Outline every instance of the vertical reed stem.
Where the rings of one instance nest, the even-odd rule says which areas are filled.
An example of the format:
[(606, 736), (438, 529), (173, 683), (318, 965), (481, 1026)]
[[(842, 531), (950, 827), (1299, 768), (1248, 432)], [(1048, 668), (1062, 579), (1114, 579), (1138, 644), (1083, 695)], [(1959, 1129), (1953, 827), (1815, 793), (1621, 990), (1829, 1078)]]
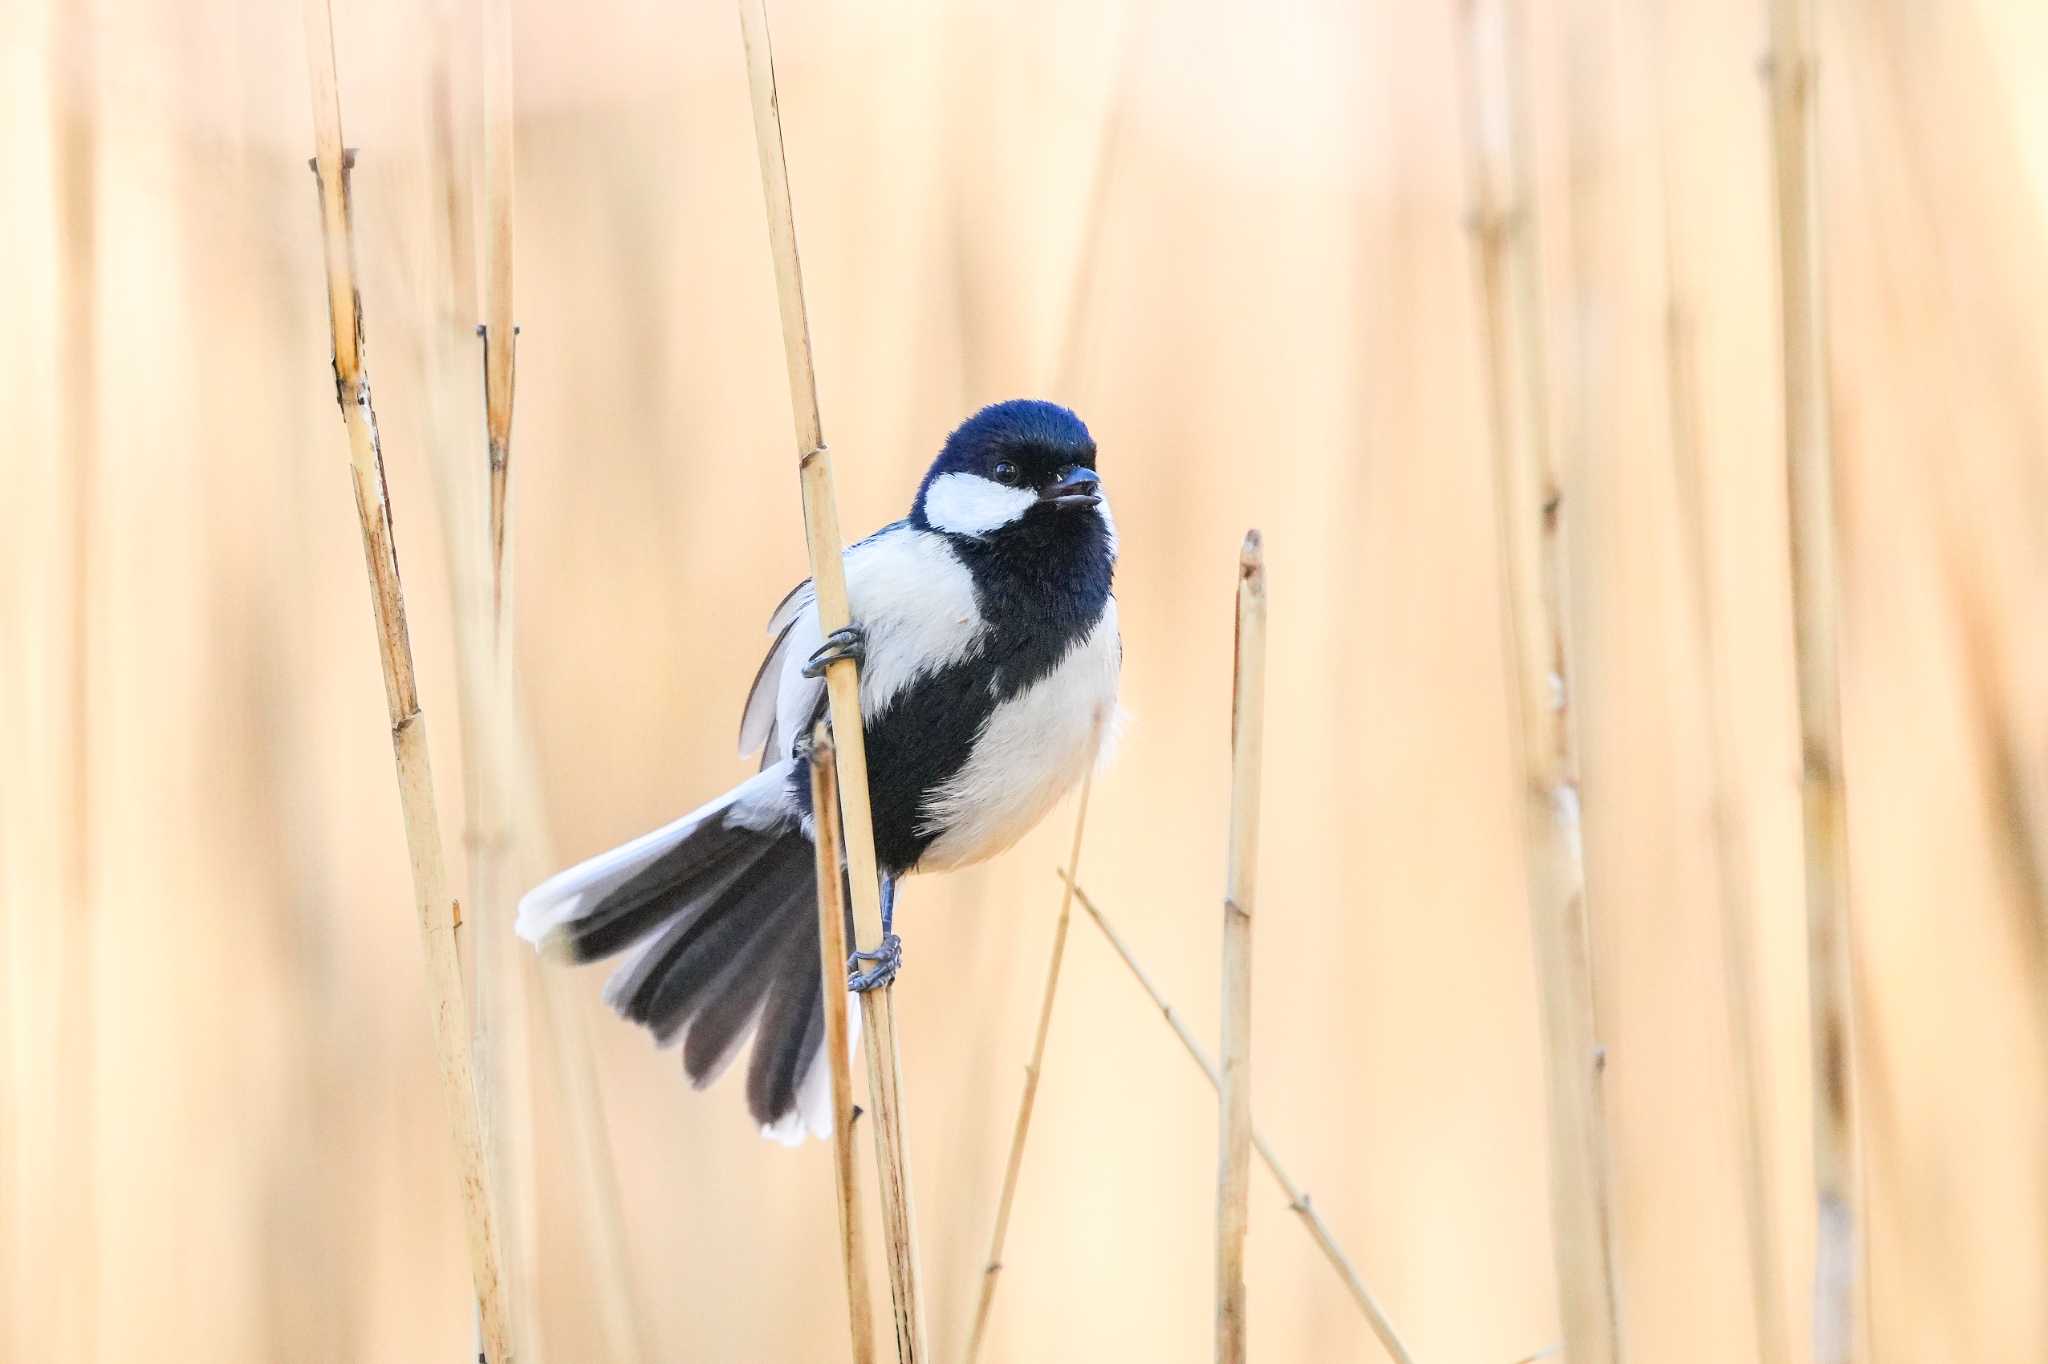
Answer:
[(364, 545), (400, 794), (433, 1004), (438, 1058), (461, 1190), (471, 1269), (486, 1353), (490, 1364), (511, 1364), (513, 1356), (469, 1051), (470, 1029), (456, 942), (459, 909), (448, 893), (446, 868), (435, 806), (424, 716), (420, 710), (376, 422), (363, 355), (363, 328), (356, 285), (348, 177), (352, 157), (343, 147), (331, 16), (327, 0), (306, 0), (303, 6), (322, 218), (323, 240), (337, 396), (349, 437), (353, 486)]
[(512, 28), (509, 0), (486, 0), (484, 7), (484, 182), (486, 223), (484, 249), (486, 318), (484, 322), (486, 411), (490, 487), (489, 491), (490, 543), (494, 618), (501, 628), (508, 608), (503, 585), (516, 345), (514, 314), (512, 228), (514, 157), (514, 114)]
[(1217, 1213), (1216, 1357), (1220, 1364), (1242, 1364), (1246, 1358), (1245, 1241), (1248, 1225), (1249, 1166), (1251, 1150), (1250, 1059), (1251, 930), (1254, 911), (1261, 793), (1266, 619), (1266, 582), (1260, 535), (1254, 529), (1244, 537), (1238, 574), (1232, 724), (1232, 778), (1226, 894), (1223, 917), (1219, 1163)]
[(1849, 1364), (1867, 1349), (1859, 1165), (1854, 1128), (1854, 1065), (1850, 897), (1836, 630), (1838, 599), (1832, 448), (1829, 423), (1819, 227), (1814, 15), (1810, 0), (1768, 0), (1771, 51), (1767, 63), (1778, 226), (1786, 458), (1789, 496), (1791, 569), (1803, 768), (1804, 857), (1808, 927), (1817, 1236), (1814, 1290), (1815, 1364)]
[[(1377, 1338), (1396, 1364), (1414, 1364), (1414, 1359), (1304, 1190), (1285, 1172), (1267, 1139), (1254, 1126), (1251, 1137), (1253, 1147), (1287, 1197), (1289, 1210), (1295, 1213), (1354, 1299)], [(1186, 1022), (1161, 993), (1124, 939), (1084, 889), (1078, 886), (1067, 872), (1060, 872), (1079, 903), (1104, 936), (1212, 1086), (1220, 1092), (1221, 1082), (1215, 1063), (1203, 1049)]]
[(1544, 1024), (1555, 1263), (1567, 1355), (1577, 1364), (1617, 1364), (1621, 1357), (1619, 1298), (1613, 1263), (1609, 1158), (1591, 958), (1563, 589), (1562, 492), (1548, 435), (1526, 147), (1519, 74), (1522, 37), (1516, 0), (1465, 0), (1466, 139), (1473, 236), (1483, 318), (1504, 607), (1517, 745), (1524, 778), (1523, 819), (1529, 906)]
[(832, 1089), (834, 1167), (841, 1249), (847, 1288), (853, 1364), (873, 1364), (872, 1303), (864, 1250), (864, 1235), (856, 1163), (848, 1004), (845, 983), (848, 954), (845, 926), (846, 907), (842, 891), (843, 860), (836, 758), (829, 727), (821, 723), (815, 731), (810, 762), (817, 876), (821, 975), (826, 1017), (825, 1045)]
[[(1074, 888), (1070, 879), (1064, 883), (1033, 1046), (1015, 1124), (975, 1314), (965, 1355), (966, 1364), (975, 1364), (980, 1354), (1002, 1264), (1002, 1255), (1036, 1097), (1069, 928)], [(1082, 783), (1067, 867), (1077, 876), (1095, 764), (1091, 761)]]
[(1674, 298), (1668, 320), (1672, 439), (1680, 501), (1677, 518), (1683, 533), (1703, 654), (1712, 778), (1712, 821), (1737, 1121), (1759, 1364), (1790, 1364), (1789, 1343), (1781, 1307), (1779, 1259), (1771, 1212), (1775, 1205), (1769, 1155), (1769, 1102), (1762, 1083), (1763, 1057), (1755, 1021), (1755, 955), (1751, 925), (1754, 906), (1748, 890), (1743, 843), (1732, 782), (1737, 761), (1721, 701), (1721, 639), (1712, 598), (1708, 495), (1697, 408), (1694, 341), (1688, 320)]
[[(850, 621), (829, 450), (824, 445), (784, 147), (765, 0), (740, 0), (739, 4), (796, 432), (807, 539), (820, 626), (827, 634)], [(899, 1362), (928, 1361), (902, 1107), (900, 1071), (891, 985), (861, 994), (871, 1099), (874, 1105), (877, 1161)], [(840, 797), (853, 899), (856, 942), (864, 951), (879, 946), (881, 935), (879, 886), (856, 663), (841, 659), (825, 674), (841, 775)]]

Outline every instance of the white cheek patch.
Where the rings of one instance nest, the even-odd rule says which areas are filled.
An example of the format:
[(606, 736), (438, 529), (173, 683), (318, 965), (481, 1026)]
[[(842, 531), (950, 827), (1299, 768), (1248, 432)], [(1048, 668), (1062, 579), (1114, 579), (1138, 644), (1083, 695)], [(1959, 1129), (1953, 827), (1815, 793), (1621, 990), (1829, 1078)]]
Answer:
[(986, 478), (966, 473), (947, 473), (934, 480), (926, 491), (924, 508), (927, 521), (935, 528), (949, 533), (976, 536), (985, 535), (1022, 517), (1037, 501), (1036, 493), (1028, 489), (1006, 487)]

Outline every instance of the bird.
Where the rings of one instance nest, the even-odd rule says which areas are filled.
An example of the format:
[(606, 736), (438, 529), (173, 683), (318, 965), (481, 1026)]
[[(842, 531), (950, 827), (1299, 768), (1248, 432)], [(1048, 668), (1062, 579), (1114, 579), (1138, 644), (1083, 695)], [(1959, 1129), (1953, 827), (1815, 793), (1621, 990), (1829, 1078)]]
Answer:
[(982, 407), (950, 433), (919, 484), (908, 514), (843, 551), (851, 625), (825, 635), (809, 579), (786, 594), (767, 622), (771, 642), (741, 711), (740, 754), (762, 753), (757, 774), (670, 823), (558, 873), (522, 897), (516, 931), (545, 954), (580, 963), (620, 957), (603, 993), (614, 1011), (679, 1049), (686, 1076), (700, 1090), (719, 1077), (751, 1040), (745, 1100), (763, 1135), (789, 1146), (830, 1134), (831, 1088), (824, 1052), (824, 989), (820, 978), (810, 752), (815, 726), (829, 718), (823, 669), (844, 657), (857, 661), (884, 929), (879, 949), (849, 958), (847, 989), (858, 992), (889, 984), (902, 965), (902, 946), (893, 924), (897, 882), (908, 875), (966, 868), (1008, 850), (1114, 745), (1123, 650), (1113, 586), (1119, 540), (1088, 427), (1069, 408), (1022, 398)]

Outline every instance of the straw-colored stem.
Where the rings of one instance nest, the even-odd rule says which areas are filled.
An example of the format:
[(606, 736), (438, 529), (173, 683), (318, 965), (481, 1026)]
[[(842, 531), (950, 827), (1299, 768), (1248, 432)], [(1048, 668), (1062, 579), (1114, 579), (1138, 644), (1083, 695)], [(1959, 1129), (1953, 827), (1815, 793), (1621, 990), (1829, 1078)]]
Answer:
[(1567, 1355), (1577, 1364), (1615, 1364), (1621, 1357), (1619, 1303), (1612, 1249), (1610, 1171), (1590, 951), (1563, 584), (1562, 489), (1553, 461), (1543, 394), (1543, 368), (1519, 70), (1521, 37), (1515, 0), (1467, 0), (1464, 7), (1467, 165), (1486, 364), (1511, 700), (1521, 779), (1528, 904), (1541, 1003), (1547, 1081), (1554, 1258)]
[(1255, 897), (1263, 747), (1263, 709), (1266, 615), (1266, 582), (1259, 533), (1248, 532), (1242, 546), (1236, 594), (1236, 637), (1231, 735), (1232, 771), (1226, 886), (1222, 919), (1221, 1054), (1217, 1211), (1215, 1355), (1220, 1364), (1242, 1364), (1246, 1357), (1246, 1295), (1244, 1271), (1251, 1145), (1250, 1054), (1251, 936)]
[(850, 1020), (845, 983), (847, 952), (842, 874), (843, 864), (836, 757), (829, 728), (821, 723), (815, 732), (810, 761), (817, 877), (821, 979), (825, 1010), (825, 1052), (830, 1071), (833, 1111), (833, 1152), (841, 1251), (846, 1280), (852, 1355), (855, 1364), (872, 1364), (872, 1303), (864, 1249), (864, 1228), (857, 1177), (850, 1049)]
[(337, 396), (349, 438), (351, 475), (364, 545), (402, 808), (433, 1007), (435, 1035), (485, 1350), (490, 1364), (511, 1364), (513, 1357), (469, 1052), (470, 1032), (456, 941), (459, 910), (449, 894), (423, 715), (420, 709), (374, 410), (363, 360), (363, 332), (356, 287), (348, 176), (350, 159), (343, 146), (331, 17), (327, 0), (305, 0), (303, 11), (311, 94)]
[(512, 218), (514, 159), (514, 114), (511, 0), (486, 0), (484, 7), (484, 73), (485, 317), (484, 328), (487, 443), (489, 466), (489, 515), (494, 614), (501, 626), (508, 607), (503, 585), (517, 331), (514, 319)]
[[(1073, 887), (1069, 880), (1063, 886), (1030, 1061), (1028, 1063), (975, 1313), (965, 1356), (966, 1364), (978, 1361), (1003, 1261), (1003, 1251), (1037, 1093), (1071, 918)], [(1067, 867), (1078, 871), (1093, 777), (1093, 762), (1082, 781)]]
[(1790, 1364), (1789, 1339), (1783, 1318), (1780, 1272), (1772, 1211), (1775, 1204), (1768, 1155), (1769, 1101), (1760, 1081), (1764, 1066), (1755, 1021), (1755, 955), (1751, 930), (1752, 903), (1732, 782), (1737, 760), (1721, 703), (1720, 633), (1712, 599), (1707, 491), (1697, 407), (1694, 340), (1687, 316), (1674, 301), (1667, 321), (1672, 437), (1680, 504), (1676, 510), (1689, 566), (1693, 608), (1702, 645), (1712, 790), (1712, 831), (1723, 942), (1723, 964), (1734, 1084), (1759, 1364)]
[[(1252, 1126), (1252, 1146), (1287, 1197), (1289, 1210), (1294, 1212), (1340, 1278), (1390, 1358), (1400, 1364), (1414, 1364), (1414, 1359), (1384, 1312), (1318, 1212), (1313, 1207), (1308, 1196), (1285, 1171), (1264, 1135)], [(1119, 932), (1081, 886), (1063, 870), (1059, 874), (1073, 889), (1075, 900), (1091, 918), (1210, 1083), (1220, 1093), (1221, 1084), (1217, 1067), (1182, 1017), (1165, 998)]]
[(1819, 231), (1814, 17), (1810, 0), (1769, 0), (1771, 50), (1766, 66), (1776, 187), (1785, 439), (1789, 499), (1791, 568), (1801, 738), (1805, 876), (1808, 930), (1816, 1225), (1814, 1344), (1816, 1364), (1843, 1364), (1862, 1357), (1867, 1346), (1859, 1162), (1854, 1129), (1855, 1056), (1849, 873), (1836, 632), (1838, 597), (1834, 526), (1834, 483), (1827, 389)]
[[(784, 147), (765, 0), (740, 0), (739, 6), (797, 439), (807, 543), (820, 628), (829, 634), (850, 621), (829, 450), (824, 445)], [(928, 1360), (903, 1119), (893, 995), (891, 986), (862, 993), (870, 1097), (875, 1109), (875, 1145), (899, 1361)], [(858, 947), (873, 951), (881, 942), (880, 901), (857, 666), (848, 658), (831, 664), (825, 676), (841, 774), (841, 801)]]

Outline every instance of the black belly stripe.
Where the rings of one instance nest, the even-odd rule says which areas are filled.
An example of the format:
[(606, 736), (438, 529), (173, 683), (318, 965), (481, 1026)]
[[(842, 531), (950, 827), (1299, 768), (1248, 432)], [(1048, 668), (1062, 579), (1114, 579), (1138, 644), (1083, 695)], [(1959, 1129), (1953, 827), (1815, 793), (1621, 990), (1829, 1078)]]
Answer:
[[(1100, 624), (1109, 599), (1114, 564), (1099, 517), (1046, 509), (988, 541), (947, 537), (973, 578), (979, 612), (988, 626), (982, 650), (971, 658), (913, 679), (865, 729), (878, 862), (887, 876), (912, 870), (943, 830), (919, 828), (926, 799), (965, 765), (976, 739), (994, 709), (1052, 673)], [(790, 780), (794, 795), (806, 814), (810, 810), (809, 763), (800, 761)], [(826, 714), (823, 695), (817, 713), (806, 726), (806, 733)]]

